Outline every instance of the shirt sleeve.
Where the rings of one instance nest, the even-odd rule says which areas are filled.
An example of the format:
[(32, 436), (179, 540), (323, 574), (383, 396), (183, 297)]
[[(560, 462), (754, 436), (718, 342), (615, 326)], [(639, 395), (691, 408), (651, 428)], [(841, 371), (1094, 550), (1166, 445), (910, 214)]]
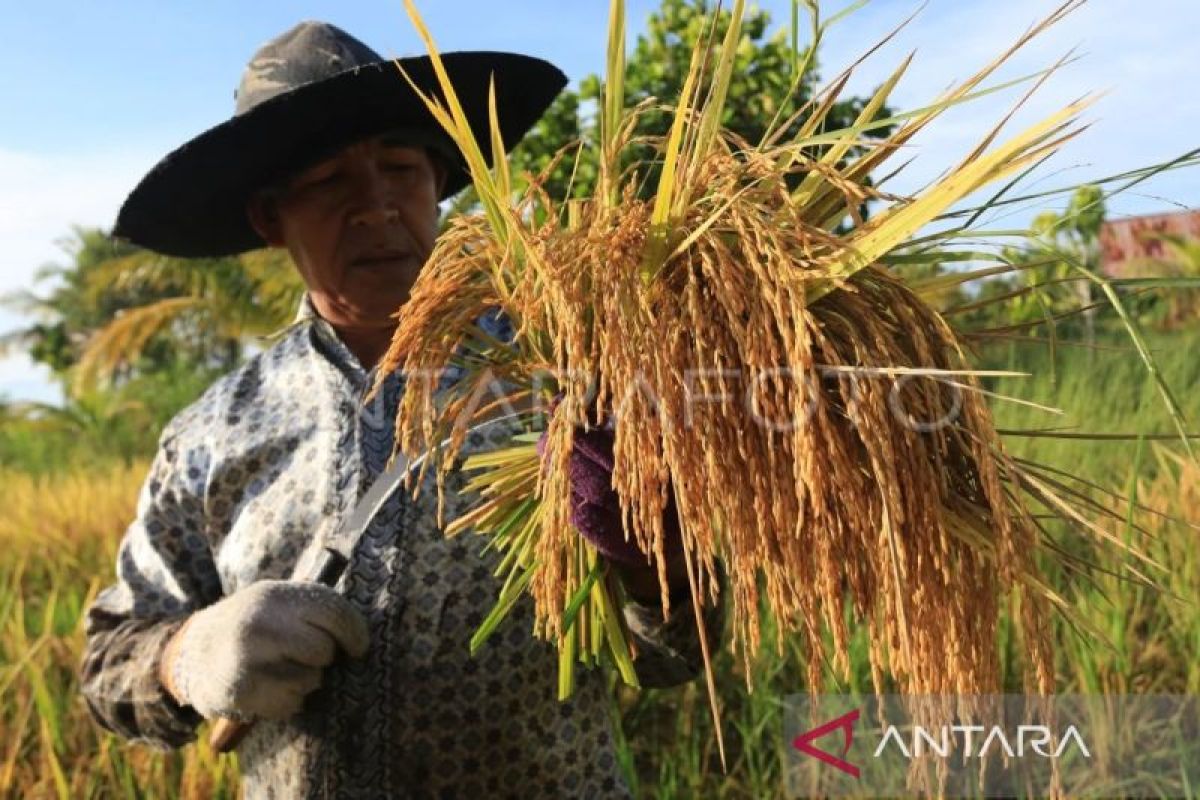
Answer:
[(158, 668), (164, 646), (191, 612), (219, 599), (222, 590), (205, 532), (202, 488), (205, 469), (198, 452), (181, 451), (168, 427), (140, 494), (136, 516), (122, 539), (117, 556), (117, 582), (100, 593), (86, 614), (84, 655), (81, 670), (81, 690), (92, 715), (105, 728), (127, 738), (164, 748), (178, 747), (194, 739), (201, 718), (195, 710), (179, 705), (159, 682)]
[[(653, 605), (627, 600), (623, 607), (623, 616), (637, 652), (633, 663), (641, 688), (667, 688), (692, 681), (703, 672), (703, 653), (692, 600), (687, 594), (678, 602), (672, 597), (670, 619), (665, 619), (661, 605)], [(725, 592), (721, 592), (716, 603), (707, 603), (701, 611), (709, 654), (715, 658), (720, 643), (724, 625)], [(718, 579), (722, 575), (718, 562)]]

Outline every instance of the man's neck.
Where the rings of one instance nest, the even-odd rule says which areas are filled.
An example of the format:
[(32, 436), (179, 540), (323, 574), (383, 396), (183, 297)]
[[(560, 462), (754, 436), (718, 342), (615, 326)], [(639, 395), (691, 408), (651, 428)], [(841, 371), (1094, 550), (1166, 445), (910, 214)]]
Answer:
[(346, 328), (333, 325), (338, 336), (355, 357), (364, 370), (369, 371), (381, 360), (390, 345), (394, 328), (365, 329), (359, 328)]
[(314, 316), (323, 320), (333, 329), (339, 339), (355, 357), (358, 362), (365, 371), (370, 371), (382, 358), (390, 345), (396, 327), (393, 320), (387, 325), (365, 327), (343, 324), (333, 321), (334, 314), (330, 313), (330, 309), (325, 308), (321, 298), (310, 293), (305, 296), (300, 316)]

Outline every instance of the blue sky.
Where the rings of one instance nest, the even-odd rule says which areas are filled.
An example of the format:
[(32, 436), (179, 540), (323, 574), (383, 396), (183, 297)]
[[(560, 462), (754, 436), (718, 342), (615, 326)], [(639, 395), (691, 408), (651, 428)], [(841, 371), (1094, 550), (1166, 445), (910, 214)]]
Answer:
[[(75, 224), (109, 226), (124, 195), (159, 156), (231, 113), (233, 91), (246, 60), (262, 42), (302, 19), (324, 19), (346, 28), (386, 56), (420, 52), (400, 0), (277, 0), (171, 3), (134, 0), (9, 3), (0, 58), (0, 240), (4, 240), (0, 293), (29, 286), (39, 265), (62, 258), (55, 242)], [(1083, 57), (1059, 74), (1013, 122), (1019, 127), (1090, 91), (1107, 92), (1086, 116), (1093, 126), (1054, 161), (1043, 180), (1045, 186), (1072, 183), (1167, 159), (1200, 144), (1200, 104), (1193, 99), (1200, 66), (1194, 31), (1200, 30), (1200, 4), (1192, 0), (1093, 0), (1013, 62), (1003, 75), (1012, 77), (1047, 66), (1075, 46)], [(918, 50), (914, 65), (895, 95), (898, 108), (926, 104), (955, 79), (966, 77), (1058, 4), (1058, 0), (931, 0), (915, 21), (857, 72), (849, 87), (860, 94), (877, 85), (909, 50)], [(524, 0), (518, 3), (426, 0), (419, 5), (442, 49), (510, 49), (538, 55), (558, 63), (574, 81), (603, 67), (608, 0)], [(916, 141), (914, 165), (896, 189), (914, 189), (965, 154), (1017, 96), (1011, 91), (956, 111)], [(823, 73), (830, 77), (919, 7), (916, 0), (874, 0), (831, 33), (822, 52)], [(1191, 173), (1177, 173), (1112, 201), (1112, 213), (1122, 215), (1200, 206), (1200, 180)], [(0, 397), (55, 399), (45, 374), (20, 356), (0, 361)], [(631, 39), (658, 3), (654, 0), (629, 0), (628, 11)], [(782, 28), (788, 21), (790, 0), (759, 2)], [(23, 321), (0, 309), (0, 332)], [(1031, 208), (1004, 221), (1004, 225), (1026, 222)], [(828, 14), (845, 4), (840, 0), (823, 4)]]

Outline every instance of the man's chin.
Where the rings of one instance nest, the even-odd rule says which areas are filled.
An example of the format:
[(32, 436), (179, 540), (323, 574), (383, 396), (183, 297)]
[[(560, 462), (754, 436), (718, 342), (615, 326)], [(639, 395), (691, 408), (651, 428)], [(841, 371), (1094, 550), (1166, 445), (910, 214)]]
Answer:
[(373, 330), (390, 330), (395, 328), (397, 324), (396, 314), (407, 299), (407, 295), (388, 297), (374, 297), (358, 301), (342, 298), (323, 311), (317, 306), (323, 317), (335, 327), (353, 329), (364, 333)]
[(381, 305), (377, 304), (364, 308), (356, 308), (348, 321), (351, 326), (364, 330), (375, 329), (394, 329), (398, 323), (396, 315), (403, 303), (398, 301), (394, 304)]

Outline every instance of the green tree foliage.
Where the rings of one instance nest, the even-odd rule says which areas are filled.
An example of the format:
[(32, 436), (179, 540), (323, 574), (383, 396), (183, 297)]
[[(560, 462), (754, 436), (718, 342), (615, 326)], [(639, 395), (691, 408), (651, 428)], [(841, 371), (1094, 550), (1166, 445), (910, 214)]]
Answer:
[[(720, 11), (715, 29), (709, 23), (717, 4), (708, 0), (664, 0), (651, 16), (627, 59), (625, 89), (628, 106), (652, 99), (656, 102), (641, 116), (635, 135), (647, 141), (644, 147), (635, 149), (630, 163), (649, 164), (654, 155), (653, 140), (667, 135), (673, 116), (671, 107), (681, 95), (695, 45), (703, 39), (719, 46), (731, 20), (729, 10)], [(743, 20), (743, 36), (733, 74), (723, 125), (748, 142), (758, 144), (773, 121), (785, 122), (802, 110), (817, 84), (816, 59), (794, 51), (786, 25), (771, 31), (771, 17), (765, 10), (751, 9)], [(523, 170), (540, 175), (563, 147), (580, 140), (594, 142), (598, 135), (598, 119), (594, 111), (601, 96), (602, 77), (592, 74), (581, 80), (578, 91), (566, 90), (511, 156), (515, 174)], [(553, 198), (586, 196), (593, 193), (599, 172), (590, 147), (577, 160), (572, 147), (552, 171), (544, 187)], [(852, 125), (867, 100), (855, 97), (837, 104), (829, 114), (827, 127), (834, 129)], [(641, 173), (642, 186), (653, 187), (657, 181), (655, 168)], [(784, 128), (784, 137), (795, 131), (803, 121), (803, 113)], [(795, 65), (807, 63), (810, 67), (799, 80), (794, 73)], [(891, 113), (883, 108), (880, 118)]]
[[(3, 298), (4, 305), (38, 319), (27, 328), (6, 335), (4, 345), (5, 350), (24, 348), (35, 361), (48, 365), (58, 375), (64, 375), (76, 363), (91, 333), (106, 324), (124, 308), (151, 299), (130, 297), (128, 293), (99, 290), (97, 276), (105, 263), (131, 255), (135, 249), (109, 239), (101, 230), (76, 227), (61, 246), (70, 260), (65, 264), (50, 264), (42, 267), (35, 275), (35, 285), (52, 284), (46, 294), (37, 294), (35, 290), (16, 292)], [(145, 357), (152, 359), (163, 356), (147, 352)]]
[(130, 463), (153, 455), (159, 432), (172, 417), (201, 394), (218, 374), (214, 371), (177, 363), (157, 371), (138, 374), (119, 384), (67, 396), (61, 405), (33, 402), (6, 402), (0, 398), (0, 468), (13, 468), (32, 473), (47, 473), (75, 467), (102, 468), (112, 462)]
[(241, 361), (245, 348), (287, 325), (295, 313), (303, 287), (296, 272), (282, 251), (259, 251), (236, 258), (189, 260), (167, 258), (112, 240), (99, 230), (77, 228), (65, 248), (70, 261), (41, 269), (37, 282), (50, 285), (44, 293), (22, 292), (5, 298), (7, 304), (36, 317), (35, 323), (4, 338), (5, 349), (24, 348), (34, 360), (48, 365), (66, 391), (64, 404), (7, 403), (0, 407), (0, 464), (38, 473), (115, 459), (126, 462), (151, 455), (161, 427), (219, 376)]
[(1097, 186), (1085, 185), (1077, 188), (1063, 212), (1048, 211), (1040, 214), (1033, 220), (1027, 240), (1019, 246), (1005, 248), (1002, 254), (1003, 261), (1023, 267), (1017, 280), (999, 283), (1008, 288), (1011, 295), (1001, 309), (1006, 324), (1034, 323), (1041, 321), (1061, 334), (1081, 325), (1084, 336), (1089, 344), (1095, 341), (1095, 319), (1099, 294), (1087, 273), (1099, 275), (1100, 259), (1099, 236), (1106, 212), (1102, 191)]
[[(1159, 257), (1149, 258), (1129, 265), (1130, 277), (1161, 277), (1200, 282), (1200, 241), (1170, 234), (1156, 234), (1153, 238), (1161, 242), (1163, 254)], [(1141, 316), (1148, 322), (1164, 330), (1173, 330), (1194, 326), (1200, 319), (1200, 289), (1180, 287), (1152, 293), (1138, 298), (1137, 308)]]
[(86, 392), (98, 382), (120, 384), (138, 377), (185, 369), (216, 373), (228, 370), (241, 360), (244, 346), (254, 338), (274, 332), (291, 320), (302, 292), (302, 283), (282, 251), (259, 251), (232, 258), (206, 259), (173, 259), (112, 240), (99, 230), (77, 229), (66, 248), (71, 262), (42, 269), (38, 282), (55, 282), (45, 295), (26, 292), (6, 298), (8, 304), (40, 318), (35, 324), (6, 338), (9, 349), (23, 345), (35, 360), (47, 364), (73, 393)]

